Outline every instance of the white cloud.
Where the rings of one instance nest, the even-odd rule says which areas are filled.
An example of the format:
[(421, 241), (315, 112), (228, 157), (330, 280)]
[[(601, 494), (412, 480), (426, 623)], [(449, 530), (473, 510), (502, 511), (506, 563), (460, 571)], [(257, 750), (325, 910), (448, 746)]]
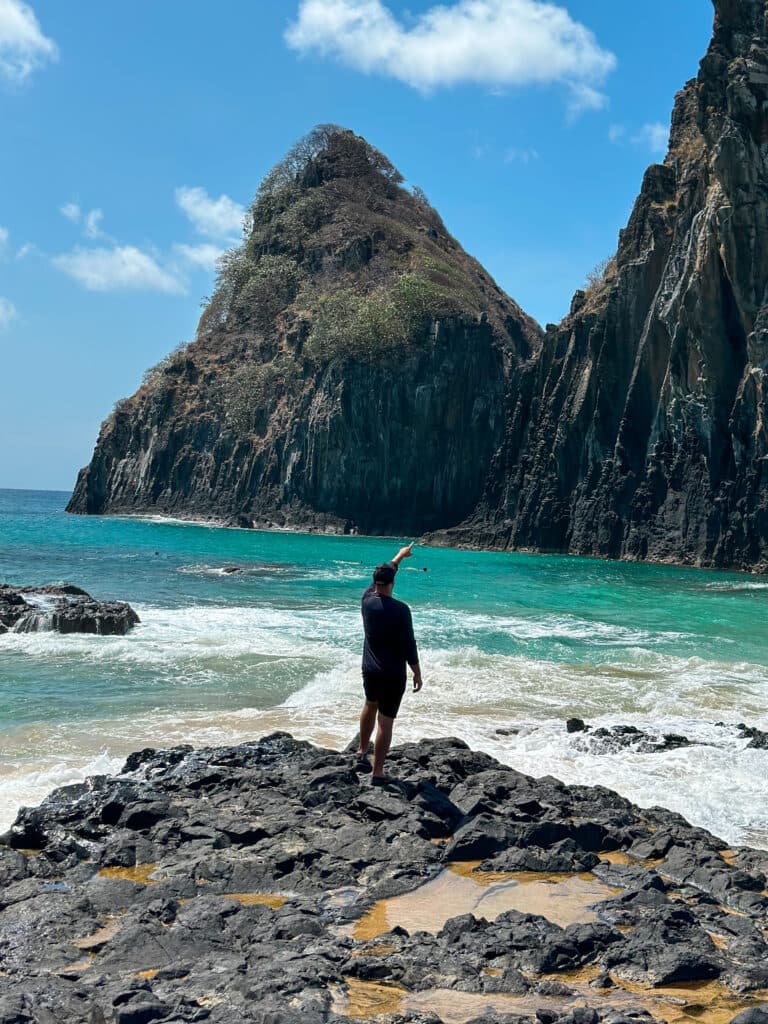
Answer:
[(7, 250), (9, 239), (9, 230), (1, 226), (0, 227), (0, 259), (4, 259), (7, 254)]
[(69, 275), (89, 290), (96, 291), (125, 290), (125, 289), (155, 291), (170, 294), (182, 294), (185, 290), (184, 282), (173, 272), (163, 268), (152, 255), (130, 245), (86, 249), (78, 248), (53, 258), (53, 262), (56, 267)]
[(10, 326), (18, 317), (18, 311), (12, 302), (7, 298), (0, 296), (0, 333), (6, 331)]
[(285, 37), (288, 45), (301, 53), (317, 52), (363, 72), (385, 74), (423, 91), (467, 82), (494, 88), (513, 85), (564, 83), (571, 91), (570, 112), (601, 107), (607, 102), (599, 89), (617, 63), (614, 55), (600, 47), (592, 32), (571, 17), (565, 8), (544, 0), (460, 0), (431, 7), (405, 26), (381, 0), (301, 0), (296, 21), (288, 27)]
[(528, 148), (519, 148), (511, 147), (506, 150), (504, 156), (505, 163), (517, 163), (528, 164), (539, 159), (540, 155), (536, 149)]
[(582, 82), (570, 83), (570, 92), (568, 102), (568, 113), (572, 119), (587, 111), (604, 109), (609, 105), (608, 97), (597, 88)]
[(33, 9), (21, 0), (0, 0), (0, 76), (15, 84), (21, 83), (35, 71), (49, 61), (56, 59), (58, 52), (55, 43), (43, 34)]
[(637, 134), (632, 139), (633, 143), (647, 147), (651, 152), (662, 154), (666, 153), (669, 143), (669, 127), (659, 122), (644, 124)]
[(103, 213), (101, 209), (95, 208), (89, 211), (84, 211), (78, 203), (69, 202), (60, 207), (60, 213), (73, 223), (81, 225), (83, 236), (91, 241), (100, 240), (115, 244), (115, 239), (102, 230), (101, 225), (103, 218)]
[(81, 216), (81, 210), (79, 205), (73, 202), (69, 202), (60, 207), (60, 213), (67, 219), (74, 223), (79, 223)]
[(176, 244), (173, 249), (189, 264), (209, 270), (215, 269), (217, 262), (226, 250), (213, 243), (201, 243), (196, 245)]
[(176, 203), (189, 219), (199, 233), (213, 239), (224, 239), (241, 232), (245, 213), (244, 208), (224, 193), (217, 199), (210, 197), (204, 188), (183, 186), (175, 190)]
[(101, 221), (104, 215), (100, 209), (93, 209), (86, 214), (83, 220), (83, 234), (90, 239), (97, 239), (106, 237), (100, 226)]
[(17, 250), (15, 257), (16, 260), (22, 260), (31, 254), (36, 251), (36, 246), (32, 243), (26, 242)]
[(625, 127), (620, 124), (614, 124), (608, 127), (608, 138), (611, 143), (616, 144), (621, 141), (625, 134)]

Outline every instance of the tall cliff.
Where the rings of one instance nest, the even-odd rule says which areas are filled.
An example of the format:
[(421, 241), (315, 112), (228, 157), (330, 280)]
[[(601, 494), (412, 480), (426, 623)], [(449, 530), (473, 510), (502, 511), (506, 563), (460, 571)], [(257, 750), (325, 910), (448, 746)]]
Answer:
[(549, 328), (539, 359), (529, 369), (508, 414), (509, 438), (498, 458), (484, 502), (460, 530), (433, 538), (437, 541), (746, 568), (768, 565), (768, 448), (766, 394), (768, 379), (768, 34), (764, 0), (716, 0), (714, 37), (697, 76), (676, 96), (669, 151), (664, 163), (648, 168), (631, 217), (602, 279), (574, 297), (570, 313), (558, 328)]
[(81, 472), (69, 510), (80, 512), (152, 511), (215, 516), (239, 522), (427, 534), (434, 543), (545, 550), (745, 568), (768, 567), (768, 176), (768, 30), (764, 0), (715, 0), (715, 34), (697, 75), (676, 98), (667, 158), (647, 170), (636, 205), (603, 277), (575, 296), (568, 316), (544, 335), (461, 249), (421, 194), (408, 193), (388, 160), (353, 134), (333, 127), (317, 130), (266, 178), (252, 207), (252, 226), (242, 247), (228, 257), (194, 343), (150, 373), (144, 385), (105, 421), (91, 465)]
[(368, 532), (413, 532), (458, 523), (474, 510), (484, 490), (489, 463), (504, 439), (507, 377), (540, 349), (541, 331), (459, 246), (421, 192), (403, 189), (401, 176), (383, 155), (350, 131), (323, 125), (299, 143), (263, 182), (251, 209), (245, 242), (225, 258), (213, 299), (203, 315), (195, 341), (153, 368), (136, 394), (119, 404), (103, 425), (91, 464), (81, 472), (68, 510), (87, 513), (148, 512), (214, 517), (245, 525), (296, 526)]

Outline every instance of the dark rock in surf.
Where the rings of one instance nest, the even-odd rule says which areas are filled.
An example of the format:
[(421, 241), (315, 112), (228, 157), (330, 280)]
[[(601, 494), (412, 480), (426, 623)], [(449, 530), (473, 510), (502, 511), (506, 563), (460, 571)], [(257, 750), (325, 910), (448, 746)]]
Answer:
[(585, 731), (590, 728), (581, 718), (570, 718), (566, 720), (566, 730), (569, 734), (572, 733)]
[[(595, 755), (612, 754), (628, 749), (641, 753), (659, 753), (690, 746), (693, 742), (684, 736), (675, 734), (653, 735), (633, 726), (619, 725), (594, 729), (577, 719), (567, 722), (567, 732), (572, 733), (581, 733), (585, 734), (574, 741), (577, 745)], [(574, 722), (580, 723), (579, 727), (568, 728), (568, 724)]]
[(768, 749), (768, 733), (757, 728), (740, 725), (739, 728), (741, 738), (749, 738), (750, 742), (746, 745), (748, 749)]
[(11, 630), (21, 633), (53, 631), (61, 633), (86, 633), (102, 635), (125, 635), (141, 620), (130, 605), (124, 602), (96, 600), (82, 589), (69, 584), (51, 584), (42, 587), (18, 588), (0, 584), (0, 632)]

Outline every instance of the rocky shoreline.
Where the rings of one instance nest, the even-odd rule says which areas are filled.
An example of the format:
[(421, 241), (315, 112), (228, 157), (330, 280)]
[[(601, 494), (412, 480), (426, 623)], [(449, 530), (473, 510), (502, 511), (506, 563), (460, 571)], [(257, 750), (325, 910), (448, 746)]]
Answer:
[(610, 790), (528, 777), (451, 738), (399, 746), (392, 754), (393, 786), (374, 790), (349, 753), (320, 749), (279, 732), (249, 744), (200, 750), (185, 747), (132, 754), (121, 774), (57, 790), (38, 808), (23, 808), (0, 846), (0, 1024), (90, 1024), (200, 1021), (272, 1024), (370, 1019), (462, 1024), (470, 1020), (581, 1024), (698, 1020), (755, 1024), (768, 1020), (768, 852), (727, 845), (662, 808), (640, 809)]

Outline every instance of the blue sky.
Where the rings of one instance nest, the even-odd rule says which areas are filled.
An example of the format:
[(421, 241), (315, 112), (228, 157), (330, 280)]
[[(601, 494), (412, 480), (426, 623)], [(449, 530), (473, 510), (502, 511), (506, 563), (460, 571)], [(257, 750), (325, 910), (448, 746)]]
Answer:
[(145, 369), (194, 334), (201, 301), (212, 289), (214, 256), (238, 237), (240, 217), (262, 177), (296, 139), (318, 122), (337, 122), (362, 134), (389, 156), (410, 183), (421, 186), (462, 245), (483, 263), (505, 290), (542, 323), (559, 320), (590, 268), (613, 252), (648, 163), (662, 159), (674, 94), (696, 71), (711, 34), (712, 8), (708, 0), (647, 0), (641, 5), (605, 0), (445, 0), (439, 8), (433, 0), (161, 0), (0, 0), (0, 453), (0, 487), (71, 489), (78, 468), (88, 461), (102, 420), (117, 399), (135, 390)]

